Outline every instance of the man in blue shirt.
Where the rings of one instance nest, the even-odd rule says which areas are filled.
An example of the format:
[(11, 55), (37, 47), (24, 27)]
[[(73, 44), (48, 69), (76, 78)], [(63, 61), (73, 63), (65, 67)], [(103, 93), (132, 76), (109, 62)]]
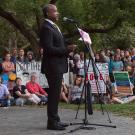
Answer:
[(9, 101), (10, 95), (10, 94), (6, 86), (2, 84), (2, 79), (0, 76), (0, 106), (2, 106), (6, 107), (10, 105), (10, 99)]

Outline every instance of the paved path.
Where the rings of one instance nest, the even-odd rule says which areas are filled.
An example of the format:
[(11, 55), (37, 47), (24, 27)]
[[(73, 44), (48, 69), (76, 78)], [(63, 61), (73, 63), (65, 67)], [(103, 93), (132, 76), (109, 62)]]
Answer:
[[(63, 135), (64, 133), (69, 131), (79, 126), (69, 126), (66, 131), (52, 131), (46, 130), (46, 108), (28, 107), (12, 107), (14, 108), (10, 108), (6, 109), (0, 108), (0, 135)], [(69, 134), (76, 135), (135, 135), (135, 121), (134, 121), (131, 119), (113, 115), (114, 114), (110, 114), (113, 124), (117, 126), (117, 128), (112, 128), (106, 127), (108, 128), (102, 127), (97, 127), (95, 128), (97, 129), (88, 131), (89, 130), (80, 130)], [(84, 116), (84, 112), (82, 111), (83, 110), (79, 111), (78, 119), (76, 121), (74, 118), (76, 111), (70, 110), (61, 109), (60, 112), (61, 119), (66, 122), (81, 122), (81, 120)], [(93, 112), (95, 113), (91, 116), (88, 116), (89, 122), (94, 123), (96, 123), (109, 124), (107, 120), (107, 116), (106, 115), (102, 115), (101, 112)]]

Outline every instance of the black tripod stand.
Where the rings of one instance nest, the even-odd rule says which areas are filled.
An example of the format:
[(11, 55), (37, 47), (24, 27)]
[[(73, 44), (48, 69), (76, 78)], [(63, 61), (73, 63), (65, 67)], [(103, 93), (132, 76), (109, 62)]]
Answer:
[[(93, 58), (92, 58), (89, 45), (85, 42), (83, 36), (80, 34), (78, 25), (76, 23), (75, 25), (80, 35), (82, 40), (85, 47), (86, 48), (83, 50), (87, 50), (89, 52), (90, 60), (89, 58), (89, 62), (87, 65), (86, 60), (86, 51), (84, 51), (84, 67), (85, 76), (83, 90), (81, 96), (80, 102), (81, 104), (82, 97), (84, 92), (85, 104), (85, 119), (84, 117), (83, 122), (79, 123), (70, 123), (70, 125), (81, 125), (75, 129), (72, 130), (68, 133), (71, 133), (78, 130), (83, 129), (90, 130), (97, 129), (94, 127), (87, 127), (91, 125), (100, 126), (109, 127), (116, 128), (116, 126), (114, 125), (110, 125), (100, 124), (90, 123), (88, 122), (87, 113), (87, 111), (89, 115), (92, 115), (93, 114), (92, 101), (92, 97), (91, 86), (88, 80), (87, 81), (87, 76), (88, 68), (91, 60), (92, 64), (93, 70), (96, 82), (96, 83), (97, 88), (98, 92), (99, 95), (101, 93), (102, 95), (101, 90), (100, 93), (99, 92), (98, 87), (101, 87), (98, 84), (98, 80), (97, 82), (98, 76), (95, 69), (96, 67), (98, 72), (99, 71), (95, 63)], [(76, 117), (77, 119), (77, 115), (80, 107), (80, 104), (78, 105), (78, 109), (76, 115), (75, 119)], [(108, 112), (107, 112), (110, 123), (111, 123), (111, 122)], [(103, 111), (102, 102), (101, 103), (101, 107), (103, 113)], [(99, 99), (100, 101), (100, 98)]]

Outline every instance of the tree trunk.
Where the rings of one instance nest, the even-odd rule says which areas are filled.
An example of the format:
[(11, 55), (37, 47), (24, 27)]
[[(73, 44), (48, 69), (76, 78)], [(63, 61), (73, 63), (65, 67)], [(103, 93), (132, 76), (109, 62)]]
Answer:
[(28, 29), (24, 24), (24, 23), (19, 20), (11, 13), (6, 11), (2, 8), (0, 6), (0, 16), (7, 20), (10, 24), (11, 24), (18, 30), (19, 30), (22, 35), (24, 35), (25, 38), (29, 41), (32, 46), (33, 51), (36, 53), (37, 48), (39, 44), (38, 37), (35, 33), (35, 32)]
[[(29, 28), (25, 25), (24, 24), (24, 23), (17, 19), (12, 13), (7, 11), (0, 7), (0, 17), (3, 17), (5, 19), (16, 28), (16, 29), (20, 31), (20, 32), (30, 43), (35, 54), (36, 53), (37, 55), (37, 49), (39, 45), (39, 39), (38, 34), (37, 34), (33, 31), (31, 30), (33, 29)], [(92, 33), (106, 33), (112, 30), (117, 28), (119, 25), (120, 27), (120, 25), (122, 21), (122, 19), (118, 19), (114, 24), (106, 28), (102, 29), (98, 28), (100, 29), (96, 28), (98, 29), (86, 28), (88, 27), (81, 28), (87, 32)], [(74, 36), (79, 33), (76, 31), (71, 32), (73, 33), (68, 33), (68, 36)], [(50, 4), (54, 4), (58, 1), (56, 0), (50, 0)], [(37, 23), (39, 29), (39, 19), (37, 15), (36, 13), (36, 15)]]

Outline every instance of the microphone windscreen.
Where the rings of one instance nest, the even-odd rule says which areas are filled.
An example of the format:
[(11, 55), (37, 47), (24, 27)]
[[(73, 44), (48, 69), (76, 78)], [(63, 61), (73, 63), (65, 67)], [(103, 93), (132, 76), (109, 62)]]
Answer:
[(67, 18), (65, 17), (63, 17), (63, 21), (67, 21)]

